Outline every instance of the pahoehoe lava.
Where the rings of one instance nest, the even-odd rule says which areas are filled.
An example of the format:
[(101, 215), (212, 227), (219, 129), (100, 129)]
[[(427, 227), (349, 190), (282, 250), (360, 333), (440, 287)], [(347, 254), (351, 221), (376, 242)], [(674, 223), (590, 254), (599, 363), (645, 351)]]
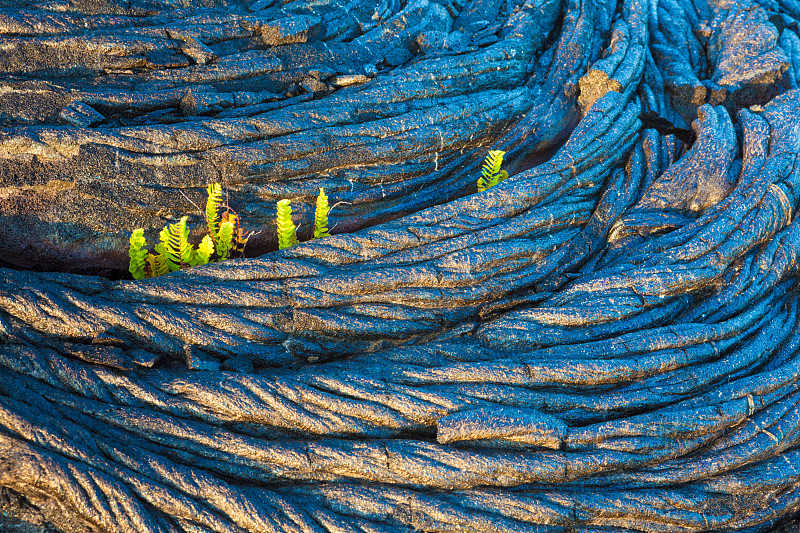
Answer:
[[(800, 342), (798, 285), (800, 157), (800, 4), (779, 0), (332, 0), (0, 0), (0, 228), (0, 281), (0, 487), (14, 492), (68, 531), (127, 533), (362, 532), (764, 532), (800, 508)], [(223, 182), (232, 206), (256, 235), (245, 257), (141, 281), (114, 279), (126, 267), (127, 237), (138, 226), (152, 237), (165, 224), (193, 212), (208, 182)], [(307, 221), (320, 185), (338, 205), (330, 217), (334, 235), (275, 252), (275, 200), (290, 197)], [(489, 149), (505, 150), (509, 179), (481, 193), (474, 192), (480, 164)]]

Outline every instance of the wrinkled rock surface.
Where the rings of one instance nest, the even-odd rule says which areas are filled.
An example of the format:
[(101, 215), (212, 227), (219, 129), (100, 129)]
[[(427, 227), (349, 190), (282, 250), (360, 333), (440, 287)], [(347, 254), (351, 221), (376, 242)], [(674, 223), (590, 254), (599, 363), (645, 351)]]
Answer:
[[(126, 271), (127, 236), (137, 227), (144, 227), (151, 243), (164, 225), (190, 213), (192, 222), (201, 221), (206, 183), (222, 182), (232, 206), (255, 234), (248, 244), (248, 256), (275, 249), (275, 201), (289, 197), (302, 224), (300, 235), (307, 238), (316, 195), (321, 185), (337, 206), (331, 217), (334, 232), (348, 232), (454, 199), (474, 190), (475, 175), (485, 154), (504, 131), (506, 147), (520, 146), (517, 161), (547, 150), (570, 124), (574, 99), (560, 92), (577, 82), (578, 63), (589, 61), (603, 37), (604, 27), (583, 30), (590, 42), (558, 54), (564, 70), (549, 69), (545, 49), (553, 44), (562, 6), (557, 0), (520, 5), (489, 3), (474, 13), (461, 2), (384, 2), (376, 8), (363, 2), (205, 3), (182, 5), (155, 2), (96, 5), (37, 4), (0, 9), (4, 51), (0, 58), (0, 125), (0, 252), (6, 265), (43, 270), (91, 272)], [(424, 41), (433, 31), (446, 34), (443, 40)], [(556, 113), (545, 118), (540, 109)]]
[[(674, 0), (643, 2), (424, 0), (369, 2), (62, 1), (31, 3), (20, 0), (0, 8), (2, 88), (0, 92), (0, 245), (4, 261), (21, 269), (0, 268), (0, 486), (67, 531), (116, 532), (600, 532), (771, 531), (800, 507), (800, 342), (798, 285), (800, 160), (800, 10), (793, 2)], [(128, 236), (135, 226), (153, 233), (198, 206), (208, 181), (224, 182), (231, 205), (258, 234), (248, 246), (250, 256), (138, 282), (76, 273), (124, 271)], [(312, 202), (321, 185), (332, 198), (334, 235), (273, 252), (275, 199), (292, 198), (308, 232)], [(482, 193), (474, 192), (480, 165), (488, 149), (504, 149), (510, 178)]]

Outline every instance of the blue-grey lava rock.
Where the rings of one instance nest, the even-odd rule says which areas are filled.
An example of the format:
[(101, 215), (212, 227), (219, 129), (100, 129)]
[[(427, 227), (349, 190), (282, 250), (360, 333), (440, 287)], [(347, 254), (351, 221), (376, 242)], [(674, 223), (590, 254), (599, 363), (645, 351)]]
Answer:
[[(19, 2), (0, 5), (0, 122), (0, 254), (9, 268), (0, 268), (0, 489), (63, 530), (118, 533), (371, 532), (763, 532), (779, 530), (800, 506), (800, 301), (798, 288), (800, 159), (800, 7), (789, 1), (386, 0), (382, 1), (103, 1)], [(88, 274), (124, 272), (130, 231), (142, 226), (149, 237), (186, 213), (197, 223), (208, 182), (223, 182), (230, 205), (254, 231), (245, 257), (140, 281)], [(305, 241), (318, 187), (331, 196), (331, 236), (275, 251), (275, 200), (290, 197)], [(481, 164), (489, 149), (504, 150), (508, 180), (477, 194)]]

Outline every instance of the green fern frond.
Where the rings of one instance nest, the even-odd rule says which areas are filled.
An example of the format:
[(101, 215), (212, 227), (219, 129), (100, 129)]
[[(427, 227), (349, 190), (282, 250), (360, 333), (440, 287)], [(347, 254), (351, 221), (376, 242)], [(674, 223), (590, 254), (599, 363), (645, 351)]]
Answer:
[(178, 270), (171, 268), (169, 260), (170, 250), (170, 239), (169, 226), (165, 226), (159, 233), (159, 238), (160, 242), (155, 248), (159, 256), (163, 258), (167, 266), (169, 271)]
[(219, 230), (219, 212), (222, 201), (222, 190), (219, 183), (213, 183), (208, 185), (207, 191), (208, 195), (206, 206), (206, 217), (208, 232), (215, 241)]
[(146, 244), (146, 240), (143, 235), (143, 229), (140, 228), (133, 231), (130, 238), (129, 259), (129, 270), (136, 281), (147, 277), (145, 269), (147, 260), (148, 252), (143, 248)]
[(499, 174), (502, 164), (505, 152), (501, 150), (490, 150), (484, 162), (482, 169), (482, 173), (485, 178)]
[(289, 199), (284, 199), (277, 202), (277, 212), (276, 221), (278, 237), (279, 249), (285, 249), (297, 243), (296, 231), (296, 227), (292, 220), (291, 216), (292, 212)]
[(327, 197), (324, 192), (324, 188), (321, 187), (316, 203), (315, 217), (314, 234), (313, 238), (316, 239), (330, 236), (328, 227), (328, 214), (330, 210)]
[(157, 277), (169, 273), (169, 268), (166, 261), (163, 245), (159, 243), (154, 248), (155, 253), (149, 253), (147, 257), (148, 277)]
[(230, 256), (235, 229), (236, 219), (227, 218), (223, 221), (220, 224), (216, 249), (218, 262), (227, 260)]
[(507, 172), (501, 169), (503, 158), (506, 152), (501, 150), (490, 150), (487, 156), (482, 167), (482, 175), (477, 181), (478, 192), (482, 192), (507, 178), (508, 176)]
[[(147, 259), (148, 263), (147, 268), (148, 277), (157, 277), (169, 273), (169, 268), (167, 264), (165, 248), (163, 242), (159, 242), (154, 247), (154, 253), (149, 253)], [(168, 228), (164, 228), (163, 232)]]
[(187, 265), (192, 266), (193, 261), (194, 263), (195, 251), (194, 246), (188, 242), (188, 237), (189, 231), (186, 227), (185, 221), (187, 217), (183, 217), (182, 222), (183, 222), (182, 233), (180, 234), (179, 249), (182, 267)]
[(208, 264), (215, 250), (214, 242), (212, 236), (208, 234), (203, 237), (203, 238), (196, 251), (194, 257), (193, 266)]
[(147, 262), (146, 267), (147, 271), (146, 273), (146, 277), (155, 277), (157, 276), (156, 272), (159, 266), (156, 264), (157, 256), (152, 253), (148, 253), (146, 260)]
[(175, 271), (180, 269), (182, 265), (190, 265), (193, 258), (193, 246), (188, 243), (188, 229), (186, 225), (188, 217), (184, 215), (178, 223), (170, 224), (161, 231), (160, 236), (161, 242), (163, 246), (166, 263), (170, 271)]

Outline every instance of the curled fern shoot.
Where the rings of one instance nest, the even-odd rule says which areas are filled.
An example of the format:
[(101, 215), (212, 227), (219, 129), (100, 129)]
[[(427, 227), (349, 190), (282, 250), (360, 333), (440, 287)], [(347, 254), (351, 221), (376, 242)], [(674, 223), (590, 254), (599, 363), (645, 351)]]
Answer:
[(140, 228), (133, 231), (130, 238), (129, 259), (129, 270), (136, 281), (147, 277), (145, 268), (148, 254), (147, 250), (142, 248), (146, 245), (146, 240), (143, 235), (143, 229)]
[(276, 220), (278, 239), (279, 249), (285, 249), (297, 243), (296, 231), (296, 227), (292, 220), (291, 216), (292, 212), (289, 199), (284, 199), (277, 202), (277, 213)]
[(489, 188), (506, 179), (508, 175), (506, 171), (501, 169), (503, 158), (506, 152), (501, 150), (490, 150), (484, 162), (481, 170), (482, 174), (477, 181), (478, 192), (482, 192)]
[(206, 217), (208, 232), (212, 239), (216, 240), (218, 235), (220, 222), (219, 211), (221, 205), (222, 199), (221, 195), (222, 193), (221, 187), (219, 183), (213, 183), (208, 185), (208, 196), (206, 204)]
[(315, 239), (330, 236), (328, 227), (328, 214), (330, 210), (328, 203), (328, 198), (324, 192), (324, 188), (320, 187), (316, 203), (314, 230), (313, 238)]

